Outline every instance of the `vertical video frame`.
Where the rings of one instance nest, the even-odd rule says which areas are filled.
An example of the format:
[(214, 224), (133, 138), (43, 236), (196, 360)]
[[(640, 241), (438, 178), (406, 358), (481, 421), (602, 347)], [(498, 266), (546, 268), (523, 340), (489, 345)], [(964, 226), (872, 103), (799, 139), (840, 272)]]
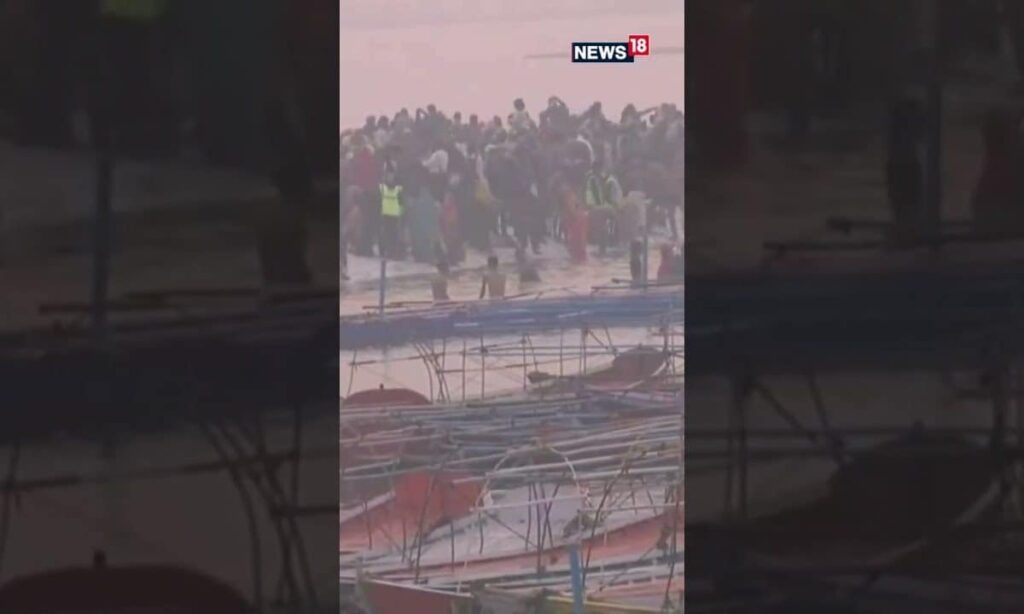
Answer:
[(340, 545), (342, 599), (349, 611), (370, 613), (570, 611), (682, 612), (683, 572), (683, 257), (683, 2), (676, 0), (644, 3), (527, 0), (519, 3), (353, 0), (343, 4), (340, 29), (341, 215), (341, 486)]

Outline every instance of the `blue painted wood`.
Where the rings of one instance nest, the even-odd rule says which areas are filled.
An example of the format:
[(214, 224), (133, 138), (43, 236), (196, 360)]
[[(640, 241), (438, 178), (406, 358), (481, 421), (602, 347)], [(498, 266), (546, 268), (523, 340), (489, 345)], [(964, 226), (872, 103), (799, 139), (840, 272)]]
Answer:
[(683, 315), (683, 293), (676, 289), (656, 291), (574, 297), (470, 303), (449, 307), (405, 311), (383, 316), (342, 318), (340, 328), (340, 346), (342, 350), (399, 345), (431, 339), (506, 335), (591, 326), (652, 326), (664, 323), (681, 323)]

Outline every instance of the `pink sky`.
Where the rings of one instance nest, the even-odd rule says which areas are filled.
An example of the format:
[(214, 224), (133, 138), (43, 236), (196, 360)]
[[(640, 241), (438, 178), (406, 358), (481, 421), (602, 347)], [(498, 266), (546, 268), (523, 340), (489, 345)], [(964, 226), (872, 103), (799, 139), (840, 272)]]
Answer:
[(617, 15), (663, 13), (681, 13), (684, 0), (345, 0), (342, 4), (341, 20), (344, 28), (375, 27), (387, 27), (489, 20), (502, 21), (532, 19), (586, 18), (612, 14)]
[[(475, 112), (486, 118), (495, 114), (507, 115), (513, 99), (522, 96), (533, 113), (539, 112), (549, 95), (559, 95), (575, 110), (601, 99), (607, 114), (618, 114), (623, 106), (631, 101), (642, 107), (668, 101), (683, 107), (683, 54), (657, 56), (658, 48), (684, 46), (682, 2), (677, 13), (648, 12), (618, 15), (603, 14), (544, 20), (488, 21), (440, 25), (424, 25), (389, 28), (341, 28), (341, 120), (343, 128), (361, 125), (367, 114), (390, 114), (403, 107), (414, 108), (432, 103), (448, 112), (459, 110), (465, 115)], [(624, 41), (629, 34), (650, 34), (655, 56), (640, 58), (633, 64), (572, 64), (568, 58), (571, 41)], [(528, 53), (565, 53), (564, 59), (528, 60)], [(389, 0), (380, 2), (382, 8), (389, 3), (408, 3), (413, 0)], [(441, 0), (449, 5), (463, 0)]]

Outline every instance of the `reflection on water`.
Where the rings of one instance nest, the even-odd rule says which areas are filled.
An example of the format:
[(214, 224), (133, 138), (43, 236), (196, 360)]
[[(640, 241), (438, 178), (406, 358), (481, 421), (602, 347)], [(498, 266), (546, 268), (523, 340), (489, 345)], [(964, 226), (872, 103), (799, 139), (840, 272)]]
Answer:
[[(656, 329), (620, 329), (591, 331), (586, 335), (570, 325), (563, 331), (519, 337), (464, 340), (438, 340), (415, 347), (411, 346), (342, 354), (342, 395), (377, 386), (410, 388), (435, 399), (446, 385), (448, 399), (455, 401), (524, 389), (524, 379), (529, 372), (546, 370), (571, 375), (607, 365), (613, 359), (613, 352), (642, 344), (662, 347), (665, 342), (664, 332)], [(520, 283), (513, 264), (504, 267), (509, 279), (507, 295), (588, 295), (600, 288), (629, 277), (629, 264), (622, 250), (610, 251), (607, 258), (592, 257), (584, 264), (571, 264), (561, 245), (548, 245), (543, 257), (536, 259), (542, 283)], [(427, 307), (431, 297), (430, 280), (432, 266), (408, 262), (389, 263), (386, 299), (388, 305)], [(379, 302), (379, 260), (350, 256), (350, 270), (353, 280), (342, 288), (341, 313), (347, 315), (372, 311)], [(454, 300), (475, 300), (479, 294), (485, 255), (470, 253), (468, 263), (449, 281), (449, 295)], [(655, 246), (662, 240), (652, 240), (649, 261), (650, 271), (656, 270), (659, 259)], [(512, 250), (499, 250), (502, 263), (513, 262)], [(441, 365), (433, 365), (426, 358), (437, 354)], [(488, 350), (487, 356), (481, 361), (481, 344)], [(670, 337), (669, 342), (681, 345), (682, 338)], [(463, 343), (467, 357), (463, 366)]]
[[(533, 259), (541, 278), (541, 283), (520, 283), (514, 262), (514, 251), (510, 248), (495, 249), (503, 270), (508, 276), (507, 296), (542, 293), (546, 296), (571, 294), (580, 295), (590, 294), (594, 289), (611, 285), (630, 276), (629, 264), (625, 248), (614, 248), (609, 250), (606, 257), (598, 257), (592, 253), (587, 263), (575, 264), (570, 261), (564, 246), (550, 243), (545, 246), (543, 254)], [(380, 295), (380, 263), (378, 259), (349, 255), (348, 272), (350, 280), (341, 285), (340, 311), (342, 315), (360, 314), (378, 307)], [(408, 261), (396, 262), (391, 260), (387, 265), (387, 277), (385, 299), (388, 304), (414, 304), (432, 301), (430, 278), (436, 271), (433, 265)], [(449, 285), (449, 297), (456, 301), (475, 300), (479, 295), (487, 255), (470, 250), (466, 262), (453, 270)], [(654, 278), (660, 261), (660, 245), (669, 241), (666, 233), (660, 232), (651, 236), (648, 256), (650, 276)]]

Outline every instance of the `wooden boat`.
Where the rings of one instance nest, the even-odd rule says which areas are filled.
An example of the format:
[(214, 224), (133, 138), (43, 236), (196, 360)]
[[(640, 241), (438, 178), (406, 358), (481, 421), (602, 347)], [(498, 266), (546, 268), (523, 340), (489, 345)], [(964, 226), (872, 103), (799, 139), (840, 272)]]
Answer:
[(618, 354), (608, 367), (581, 375), (562, 377), (542, 372), (533, 372), (527, 375), (531, 383), (538, 385), (538, 391), (545, 393), (564, 393), (571, 390), (588, 389), (620, 389), (636, 387), (651, 381), (664, 371), (671, 357), (670, 354), (661, 349), (644, 346), (640, 346)]
[[(572, 597), (561, 592), (529, 591), (518, 591), (491, 589), (482, 589), (474, 592), (475, 600), (487, 611), (496, 614), (515, 614), (526, 611), (534, 611), (543, 614), (574, 614)], [(662, 614), (667, 611), (659, 606), (617, 602), (610, 596), (598, 599), (588, 599), (584, 601), (584, 613), (589, 614)], [(653, 598), (660, 603), (664, 598), (665, 588), (663, 583), (653, 583), (643, 588), (653, 593), (659, 591)], [(673, 586), (681, 586), (682, 581), (678, 578)]]
[[(419, 569), (421, 584), (411, 584), (408, 566), (391, 574), (369, 571), (360, 584), (362, 594), (374, 612), (410, 611), (441, 614), (478, 611), (471, 607), (485, 606), (490, 612), (521, 612), (527, 604), (541, 608), (533, 611), (567, 614), (572, 611), (572, 601), (568, 594), (568, 553), (564, 545), (544, 550), (540, 555), (544, 568), (544, 577), (563, 577), (564, 581), (557, 591), (540, 587), (513, 590), (483, 589), (489, 581), (536, 577), (537, 552), (458, 561), (455, 565), (443, 564)], [(646, 565), (643, 553), (658, 549), (674, 526), (679, 533), (676, 537), (682, 542), (682, 523), (674, 524), (670, 514), (660, 514), (581, 541), (580, 548), (583, 557), (591, 562), (592, 570), (603, 564), (615, 562), (624, 570), (632, 570), (634, 565)], [(614, 614), (660, 612), (667, 589), (674, 599), (682, 589), (682, 564), (672, 576), (654, 576), (641, 582), (623, 583), (597, 589), (598, 581), (591, 581), (595, 588), (586, 601), (585, 611), (594, 614)], [(459, 590), (473, 589), (472, 597)]]
[(343, 399), (341, 403), (342, 409), (349, 408), (382, 407), (415, 407), (431, 405), (431, 401), (418, 392), (405, 388), (395, 388), (389, 389), (382, 386), (379, 388), (359, 391)]
[[(395, 487), (360, 499), (342, 496), (341, 583), (346, 589), (364, 586), (360, 593), (374, 611), (458, 612), (477, 587), (556, 590), (549, 607), (562, 612), (570, 574), (569, 551), (578, 546), (591, 579), (587, 584), (594, 591), (587, 612), (644, 611), (653, 601), (657, 610), (666, 590), (673, 591), (680, 580), (667, 571), (669, 563), (682, 565), (682, 505), (669, 495), (678, 487), (681, 453), (680, 429), (682, 417), (677, 400), (639, 391), (581, 399), (576, 394), (540, 399), (527, 397), (458, 404), (441, 404), (394, 408), (372, 404), (342, 413), (342, 424), (352, 433), (364, 433), (362, 443), (380, 441), (381, 435), (413, 445), (429, 438), (423, 457), (410, 454), (408, 446), (391, 462), (364, 465), (342, 476), (343, 491), (372, 479)], [(636, 352), (633, 364), (644, 370), (649, 354)], [(374, 430), (389, 421), (387, 430)]]
[(386, 612), (428, 614), (471, 614), (474, 602), (473, 596), (453, 591), (441, 591), (420, 586), (375, 580), (367, 580), (359, 583), (359, 588), (364, 598), (371, 606), (373, 612)]
[(431, 438), (412, 438), (401, 435), (404, 425), (390, 415), (389, 411), (432, 407), (431, 401), (416, 391), (404, 388), (381, 388), (359, 391), (341, 400), (341, 411), (366, 410), (380, 410), (380, 416), (368, 421), (361, 421), (358, 432), (342, 420), (341, 431), (340, 460), (342, 469), (376, 461), (398, 458), (406, 451), (429, 442)]
[(481, 491), (481, 483), (477, 481), (465, 481), (470, 475), (465, 473), (424, 471), (400, 475), (394, 478), (394, 488), (390, 492), (343, 509), (340, 518), (340, 549), (343, 554), (365, 552), (381, 549), (396, 550), (406, 556), (410, 548), (439, 524), (463, 516), (474, 506)]
[[(521, 488), (476, 510), (467, 510), (462, 519), (438, 526), (417, 545), (414, 563), (416, 571), (411, 573), (409, 557), (400, 551), (363, 557), (364, 572), (380, 578), (396, 580), (409, 579), (411, 575), (435, 585), (466, 584), (487, 579), (536, 574), (539, 565), (548, 572), (559, 569), (568, 570), (570, 544), (578, 543), (582, 556), (593, 564), (629, 561), (634, 563), (659, 556), (667, 548), (674, 529), (681, 544), (683, 524), (680, 511), (655, 507), (640, 509), (627, 506), (622, 509), (609, 508), (603, 512), (597, 527), (581, 515), (582, 504), (579, 497), (574, 495), (553, 496), (545, 499), (545, 503), (530, 503), (527, 498), (528, 488)], [(540, 553), (536, 544), (545, 525), (547, 533)], [(541, 523), (538, 509), (550, 506)], [(636, 499), (647, 500), (648, 494), (638, 494)], [(625, 489), (611, 498), (626, 496)]]

